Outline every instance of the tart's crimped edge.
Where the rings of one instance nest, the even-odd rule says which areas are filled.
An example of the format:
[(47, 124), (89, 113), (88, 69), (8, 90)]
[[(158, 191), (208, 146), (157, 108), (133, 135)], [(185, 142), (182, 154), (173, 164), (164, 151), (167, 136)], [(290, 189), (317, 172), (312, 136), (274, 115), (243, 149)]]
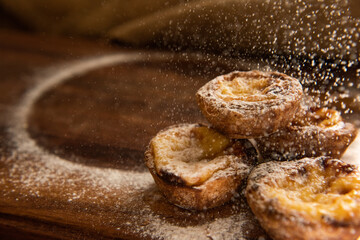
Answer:
[[(242, 161), (246, 169), (234, 169), (233, 167), (234, 174), (228, 174), (224, 175), (216, 173), (202, 184), (198, 186), (188, 186), (181, 184), (177, 184), (173, 182), (170, 182), (160, 176), (155, 169), (153, 154), (153, 150), (151, 146), (151, 140), (145, 151), (145, 163), (154, 179), (156, 184), (160, 190), (170, 202), (179, 207), (187, 209), (204, 210), (216, 207), (222, 205), (230, 200), (238, 190), (240, 186), (245, 184), (247, 177), (255, 163), (251, 166), (248, 161)], [(162, 133), (170, 129), (178, 127), (182, 127), (209, 126), (199, 123), (197, 124), (178, 124), (170, 126), (160, 131), (158, 134)], [(229, 169), (219, 171), (229, 171)]]
[[(253, 138), (269, 134), (288, 124), (292, 119), (300, 105), (303, 93), (301, 83), (296, 79), (279, 72), (263, 72), (255, 70), (251, 71), (234, 71), (227, 74), (219, 76), (205, 84), (197, 91), (196, 96), (198, 104), (203, 114), (214, 127), (221, 132), (231, 138)], [(215, 84), (226, 77), (232, 79), (236, 76), (250, 76), (248, 75), (271, 77), (275, 76), (289, 81), (289, 85), (292, 89), (287, 89), (285, 96), (279, 95), (277, 99), (272, 99), (256, 102), (250, 102), (238, 100), (234, 101), (238, 104), (231, 104), (216, 96)]]
[(262, 181), (277, 181), (271, 176), (289, 175), (283, 170), (292, 171), (297, 171), (305, 165), (312, 164), (324, 164), (325, 161), (329, 161), (335, 164), (339, 164), (342, 166), (349, 166), (359, 173), (359, 170), (356, 166), (342, 162), (343, 161), (324, 156), (315, 158), (304, 158), (300, 160), (292, 161), (286, 161), (282, 162), (274, 161), (263, 163), (254, 168), (248, 177), (248, 181), (245, 193), (248, 204), (261, 225), (272, 238), (278, 240), (295, 239), (314, 239), (312, 240), (328, 239), (332, 240), (341, 239), (345, 240), (356, 239), (360, 234), (360, 218), (355, 222), (342, 222), (336, 221), (322, 222), (310, 219), (309, 216), (294, 210), (290, 210), (279, 204), (276, 198), (269, 198), (266, 194), (266, 187), (264, 188)]
[(338, 122), (338, 126), (326, 128), (314, 125), (304, 126), (290, 125), (270, 135), (261, 137), (256, 139), (255, 140), (261, 154), (264, 159), (281, 160), (290, 160), (308, 157), (328, 156), (334, 158), (341, 158), (347, 149), (357, 136), (358, 130), (353, 124), (342, 120), (342, 126)]

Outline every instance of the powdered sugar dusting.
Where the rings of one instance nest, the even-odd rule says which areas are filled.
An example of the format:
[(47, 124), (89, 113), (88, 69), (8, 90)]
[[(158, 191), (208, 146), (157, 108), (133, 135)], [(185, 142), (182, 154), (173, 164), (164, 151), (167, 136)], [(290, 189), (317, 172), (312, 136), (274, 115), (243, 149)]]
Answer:
[[(247, 72), (235, 71), (228, 74), (219, 76), (210, 81), (200, 88), (196, 94), (199, 106), (203, 114), (212, 125), (219, 131), (231, 138), (254, 138), (263, 136), (272, 133), (285, 126), (292, 119), (300, 104), (303, 92), (300, 82), (296, 79), (277, 72), (252, 70)], [(218, 95), (219, 91), (223, 91), (225, 89), (219, 89), (219, 83), (229, 81), (242, 76), (252, 79), (260, 79), (264, 78), (268, 79), (263, 90), (266, 97), (255, 96), (251, 96), (248, 102), (248, 96), (243, 95), (234, 97), (230, 96), (224, 99)]]
[[(243, 176), (247, 176), (250, 170), (249, 166), (245, 164), (241, 156), (236, 156), (231, 154), (234, 150), (229, 139), (224, 136), (205, 126), (200, 126), (197, 124), (181, 124), (172, 126), (156, 135), (151, 141), (153, 152), (152, 162), (154, 162), (157, 173), (165, 172), (173, 174), (179, 177), (190, 186), (194, 187), (199, 184), (199, 188), (204, 187), (204, 182), (214, 180), (218, 178), (236, 175)], [(202, 131), (201, 136), (195, 136), (200, 134), (199, 132), (196, 134), (197, 131)]]
[[(136, 61), (142, 57), (137, 54), (115, 54), (81, 60), (51, 69), (46, 73), (36, 79), (33, 88), (28, 91), (18, 105), (12, 117), (9, 121), (9, 133), (13, 148), (11, 153), (0, 159), (0, 164), (5, 166), (5, 172), (0, 172), (0, 183), (7, 187), (0, 190), (0, 196), (16, 201), (22, 201), (24, 206), (35, 204), (38, 210), (43, 207), (36, 205), (36, 199), (45, 198), (50, 202), (52, 198), (66, 202), (56, 203), (65, 208), (80, 209), (77, 220), (90, 224), (94, 228), (105, 226), (104, 234), (121, 237), (127, 237), (132, 236), (136, 238), (147, 237), (158, 239), (245, 239), (249, 230), (258, 229), (258, 234), (265, 236), (244, 201), (240, 205), (228, 206), (220, 211), (228, 211), (227, 215), (212, 220), (211, 216), (215, 212), (197, 213), (181, 210), (167, 203), (155, 188), (151, 174), (107, 168), (99, 168), (69, 161), (43, 149), (32, 139), (27, 131), (27, 120), (34, 104), (44, 93), (59, 84), (77, 75), (83, 74), (94, 69), (125, 62)], [(191, 220), (193, 216), (197, 218), (203, 214), (205, 219), (198, 224), (188, 224), (180, 225), (173, 222), (162, 213), (162, 208), (172, 208)], [(75, 222), (75, 219), (66, 219), (67, 222)], [(47, 210), (45, 206), (44, 215), (46, 219)], [(162, 58), (162, 54), (154, 57)]]
[(27, 131), (27, 118), (31, 111), (33, 105), (40, 96), (45, 92), (58, 84), (75, 76), (100, 67), (126, 61), (133, 61), (139, 59), (139, 55), (109, 55), (102, 57), (80, 61), (54, 69), (50, 72), (48, 77), (42, 77), (37, 80), (37, 85), (27, 93), (19, 104), (10, 123), (9, 133), (10, 131), (12, 138), (17, 150), (16, 155), (17, 161), (15, 161), (10, 173), (15, 174), (16, 171), (24, 170), (26, 174), (22, 174), (21, 182), (24, 186), (35, 184), (43, 185), (51, 180), (55, 177), (61, 176), (64, 182), (71, 178), (71, 175), (81, 175), (84, 181), (91, 184), (95, 187), (100, 187), (104, 188), (115, 187), (127, 182), (133, 183), (138, 181), (128, 181), (130, 177), (136, 180), (137, 178), (144, 179), (144, 183), (149, 182), (150, 178), (145, 178), (141, 173), (139, 177), (136, 173), (121, 174), (124, 172), (111, 169), (98, 169), (93, 167), (89, 167), (71, 162), (49, 153), (42, 149), (29, 135)]
[[(342, 157), (341, 159), (348, 163), (355, 164), (355, 165), (360, 166), (360, 157), (359, 159), (360, 153), (360, 138), (358, 135), (356, 138), (347, 149), (345, 153)], [(358, 131), (360, 131), (359, 129)]]
[[(259, 113), (259, 111), (265, 112), (270, 110), (267, 108), (280, 108), (285, 104), (291, 103), (298, 100), (302, 95), (302, 87), (298, 80), (281, 74), (278, 77), (275, 72), (263, 72), (257, 71), (243, 72), (235, 71), (226, 75), (220, 76), (212, 80), (198, 90), (198, 94), (213, 104), (217, 104), (216, 108), (222, 108), (226, 107), (244, 115), (256, 117)], [(225, 95), (221, 92), (225, 90), (220, 87), (222, 82), (227, 82), (233, 79), (238, 79), (245, 77), (248, 79), (254, 79), (254, 81), (259, 81), (265, 79), (267, 80), (266, 84), (260, 94), (255, 95), (251, 94), (247, 95), (246, 94), (234, 95), (230, 92), (235, 90), (229, 87), (230, 90), (226, 91)], [(254, 88), (252, 85), (251, 89)]]

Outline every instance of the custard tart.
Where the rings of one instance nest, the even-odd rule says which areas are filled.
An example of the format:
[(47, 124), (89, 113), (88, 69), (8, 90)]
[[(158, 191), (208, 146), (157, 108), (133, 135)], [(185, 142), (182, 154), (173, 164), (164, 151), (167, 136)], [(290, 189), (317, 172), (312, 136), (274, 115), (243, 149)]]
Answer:
[(199, 89), (196, 95), (199, 106), (203, 114), (212, 125), (216, 129), (231, 138), (253, 138), (263, 136), (272, 133), (285, 126), (292, 120), (300, 104), (302, 98), (303, 92), (300, 82), (296, 79), (281, 73), (275, 72), (269, 72), (253, 71), (243, 72), (235, 71), (225, 75), (219, 76), (207, 83)]
[(231, 140), (215, 130), (207, 126), (199, 124), (182, 124), (170, 127), (158, 133), (151, 141), (145, 153), (145, 162), (157, 185), (160, 190), (170, 202), (182, 208), (202, 210), (212, 208), (223, 204), (231, 199), (244, 181), (255, 163), (256, 159), (256, 151), (248, 140)]
[(306, 158), (294, 161), (273, 161), (260, 164), (249, 175), (246, 191), (246, 197), (249, 205), (261, 225), (273, 239), (278, 240), (309, 240), (326, 239), (331, 240), (340, 239), (345, 240), (356, 239), (360, 234), (360, 171), (353, 165), (347, 164), (339, 160), (326, 157)]
[(292, 122), (284, 128), (273, 134), (256, 139), (257, 147), (263, 158), (270, 160), (287, 160), (298, 159), (304, 157), (329, 156), (335, 158), (341, 158), (341, 157), (347, 148), (357, 136), (357, 128), (351, 123), (345, 122), (338, 111), (326, 108), (311, 108), (307, 109), (302, 107)]

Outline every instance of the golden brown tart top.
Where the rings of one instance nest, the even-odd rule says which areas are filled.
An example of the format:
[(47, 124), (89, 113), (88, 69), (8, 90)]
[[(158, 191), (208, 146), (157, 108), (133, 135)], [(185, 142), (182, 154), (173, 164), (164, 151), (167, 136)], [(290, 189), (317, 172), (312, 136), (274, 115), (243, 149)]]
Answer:
[(145, 153), (145, 162), (157, 185), (160, 190), (165, 196), (167, 200), (180, 207), (188, 209), (195, 209), (202, 210), (212, 208), (223, 204), (233, 198), (238, 189), (245, 181), (251, 169), (255, 163), (257, 156), (256, 151), (251, 143), (246, 140), (231, 140), (209, 127), (199, 124), (181, 124), (172, 126), (159, 132), (151, 141)]
[(168, 179), (182, 184), (188, 186), (199, 186), (215, 175), (219, 176), (220, 173), (229, 174), (233, 171), (236, 171), (246, 166), (240, 159), (245, 154), (240, 152), (236, 147), (236, 143), (215, 130), (206, 126), (197, 124), (184, 124), (171, 127), (157, 134), (151, 141), (150, 146), (152, 149), (154, 167), (158, 175)]
[[(274, 161), (261, 164), (255, 168), (249, 176), (248, 183), (246, 190), (246, 195), (250, 206), (264, 228), (268, 230), (275, 239), (285, 239), (289, 237), (292, 239), (337, 239), (330, 236), (335, 236), (341, 239), (353, 239), (360, 234), (360, 173), (357, 167), (343, 162), (339, 160), (326, 157), (320, 157), (318, 158), (306, 158), (295, 161), (278, 162)], [(280, 229), (278, 224), (284, 226)]]
[(285, 127), (293, 118), (300, 104), (303, 93), (301, 84), (298, 80), (287, 75), (276, 72), (248, 71), (246, 72), (235, 71), (228, 74), (217, 77), (210, 81), (200, 88), (196, 94), (199, 106), (204, 115), (214, 128), (231, 138), (245, 138), (258, 137), (275, 132), (280, 128)]

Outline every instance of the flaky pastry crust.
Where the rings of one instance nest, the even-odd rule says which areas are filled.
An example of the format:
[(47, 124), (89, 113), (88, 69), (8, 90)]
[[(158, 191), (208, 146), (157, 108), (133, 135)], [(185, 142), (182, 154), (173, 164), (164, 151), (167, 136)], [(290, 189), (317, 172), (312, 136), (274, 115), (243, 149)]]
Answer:
[(270, 135), (256, 139), (258, 149), (265, 160), (291, 160), (306, 157), (329, 156), (335, 158), (341, 158), (347, 148), (357, 136), (357, 129), (354, 125), (343, 120), (338, 111), (325, 108), (306, 108), (306, 106), (302, 106), (300, 111), (296, 115), (293, 121), (284, 128)]
[(307, 158), (295, 161), (278, 162), (274, 161), (261, 164), (256, 167), (249, 176), (246, 191), (247, 202), (262, 226), (273, 239), (278, 240), (290, 239), (295, 240), (315, 240), (326, 239), (331, 240), (340, 239), (344, 240), (357, 238), (360, 234), (360, 177), (359, 170), (354, 166), (335, 159), (325, 157)]
[(281, 73), (275, 72), (269, 72), (253, 71), (243, 72), (235, 71), (225, 75), (220, 76), (210, 81), (198, 90), (196, 95), (199, 106), (203, 114), (212, 125), (219, 131), (225, 134), (231, 138), (251, 138), (263, 136), (272, 133), (288, 124), (293, 119), (294, 115), (298, 108), (303, 94), (302, 87), (298, 80)]
[(193, 178), (188, 173), (186, 167), (180, 171), (174, 170), (177, 167), (156, 167), (156, 144), (154, 143), (159, 135), (178, 134), (175, 132), (185, 132), (184, 135), (196, 128), (207, 126), (199, 124), (183, 124), (170, 127), (158, 133), (158, 135), (152, 139), (145, 153), (145, 162), (157, 185), (160, 190), (165, 196), (168, 201), (182, 208), (189, 209), (203, 210), (222, 205), (231, 199), (244, 181), (245, 181), (256, 160), (256, 151), (248, 140), (240, 140), (234, 141), (229, 139), (229, 145), (221, 152), (202, 161), (209, 162), (213, 161), (216, 157), (225, 158), (229, 163), (225, 168), (221, 168), (211, 174), (208, 179), (201, 181), (191, 181)]

